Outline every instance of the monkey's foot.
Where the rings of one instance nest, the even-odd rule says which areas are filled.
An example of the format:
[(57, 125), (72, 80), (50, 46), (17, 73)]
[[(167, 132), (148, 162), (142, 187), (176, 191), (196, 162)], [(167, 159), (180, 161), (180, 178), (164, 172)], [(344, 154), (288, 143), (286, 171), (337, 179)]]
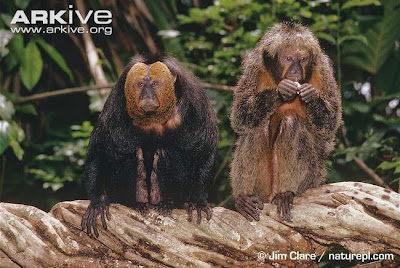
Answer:
[(259, 218), (260, 212), (263, 208), (263, 202), (259, 196), (255, 195), (248, 195), (240, 194), (235, 200), (235, 207), (237, 211), (245, 217), (248, 221), (252, 221), (253, 219), (259, 222)]
[(174, 207), (174, 203), (171, 201), (163, 201), (159, 203), (155, 208), (161, 215), (165, 216), (169, 216), (171, 213)]
[(285, 192), (277, 194), (271, 202), (277, 206), (278, 214), (286, 221), (291, 221), (292, 217), (291, 216), (291, 210), (293, 206), (293, 200), (295, 195), (293, 192), (287, 191), (289, 192)]
[(136, 203), (135, 208), (138, 211), (143, 215), (147, 215), (149, 211), (149, 204), (147, 203)]
[(211, 219), (212, 215), (212, 210), (209, 206), (207, 202), (206, 202), (203, 204), (196, 204), (196, 205), (191, 202), (186, 202), (184, 205), (185, 209), (186, 208), (188, 215), (188, 220), (190, 223), (193, 219), (193, 210), (195, 210), (196, 208), (197, 214), (197, 224), (200, 224), (201, 222), (202, 217), (201, 214), (202, 211), (206, 213), (206, 219), (209, 221)]
[(81, 225), (82, 230), (88, 234), (91, 238), (93, 236), (92, 231), (93, 228), (94, 235), (97, 237), (99, 236), (96, 220), (97, 220), (97, 216), (100, 215), (101, 220), (103, 227), (104, 230), (107, 230), (106, 217), (108, 221), (112, 220), (110, 215), (109, 210), (110, 203), (105, 193), (100, 197), (100, 201), (94, 203), (93, 201), (90, 203), (85, 213), (82, 218)]

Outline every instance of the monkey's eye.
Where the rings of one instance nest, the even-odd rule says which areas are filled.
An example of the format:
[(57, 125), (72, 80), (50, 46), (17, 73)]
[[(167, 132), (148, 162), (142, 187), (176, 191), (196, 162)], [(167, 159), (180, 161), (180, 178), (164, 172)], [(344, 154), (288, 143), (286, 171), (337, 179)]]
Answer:
[(142, 83), (144, 82), (138, 82), (137, 85), (139, 88), (142, 88), (144, 84)]
[(309, 58), (305, 57), (301, 57), (301, 61), (303, 61), (303, 62), (307, 60)]
[(293, 60), (292, 59), (290, 56), (288, 56), (284, 59), (289, 62)]
[(151, 83), (152, 87), (156, 87), (160, 84), (159, 83), (158, 81), (154, 81)]

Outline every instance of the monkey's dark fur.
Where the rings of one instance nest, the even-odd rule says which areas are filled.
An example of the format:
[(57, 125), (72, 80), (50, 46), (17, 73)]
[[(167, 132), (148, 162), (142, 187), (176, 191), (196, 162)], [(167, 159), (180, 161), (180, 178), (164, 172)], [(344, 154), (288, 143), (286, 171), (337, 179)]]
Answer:
[[(136, 208), (143, 204), (138, 202), (136, 193), (138, 172), (138, 150), (143, 156), (147, 185), (149, 185), (153, 166), (153, 157), (157, 152), (159, 159), (156, 170), (161, 193), (161, 202), (155, 205), (161, 208), (167, 204), (172, 204), (172, 208), (188, 203), (188, 211), (191, 217), (192, 209), (197, 209), (199, 222), (201, 215), (201, 210), (209, 209), (207, 202), (207, 190), (212, 178), (212, 173), (218, 139), (218, 132), (216, 115), (199, 81), (179, 64), (174, 58), (163, 56), (151, 57), (140, 55), (133, 58), (131, 62), (126, 66), (121, 76), (111, 92), (100, 115), (96, 126), (93, 131), (87, 152), (85, 168), (85, 178), (88, 195), (91, 201), (87, 211), (82, 220), (82, 226), (90, 235), (92, 229), (97, 237), (96, 217), (100, 215), (104, 228), (107, 228), (105, 218), (109, 218), (108, 208), (110, 203), (117, 203)], [(176, 104), (177, 112), (180, 117), (180, 125), (174, 129), (160, 134), (145, 131), (132, 123), (132, 118), (127, 114), (126, 100), (124, 88), (128, 72), (137, 63), (152, 64), (159, 61), (165, 64), (176, 79), (175, 84)], [(212, 216), (207, 213), (207, 218)]]
[[(278, 212), (283, 215), (286, 220), (290, 219), (290, 209), (294, 195), (299, 195), (307, 189), (321, 184), (325, 179), (325, 162), (333, 148), (335, 134), (341, 121), (341, 97), (333, 73), (332, 67), (329, 59), (323, 52), (316, 37), (304, 26), (294, 23), (281, 23), (273, 26), (258, 43), (254, 50), (247, 54), (242, 65), (244, 70), (234, 92), (233, 105), (231, 116), (231, 124), (238, 136), (231, 173), (233, 193), (238, 210), (249, 220), (259, 220), (259, 211), (262, 207), (262, 203), (273, 201), (278, 207)], [(300, 50), (309, 55), (310, 63), (304, 73), (301, 83), (306, 83), (312, 86), (318, 93), (315, 99), (305, 101), (299, 97), (293, 97), (293, 100), (284, 102), (277, 91), (278, 84), (285, 78), (285, 72), (279, 64), (278, 57), (285, 48), (291, 53), (296, 53)]]

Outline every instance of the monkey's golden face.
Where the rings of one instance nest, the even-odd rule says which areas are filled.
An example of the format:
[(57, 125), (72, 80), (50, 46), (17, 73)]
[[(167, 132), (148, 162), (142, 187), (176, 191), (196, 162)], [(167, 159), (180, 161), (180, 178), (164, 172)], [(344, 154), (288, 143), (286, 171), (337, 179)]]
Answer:
[(288, 47), (281, 52), (278, 56), (279, 65), (281, 66), (282, 70), (281, 75), (281, 79), (289, 79), (295, 82), (304, 82), (307, 74), (310, 70), (311, 62), (311, 56), (307, 49), (297, 49), (292, 47)]
[(167, 66), (163, 63), (159, 61), (151, 64), (138, 63), (132, 66), (127, 75), (124, 88), (126, 103), (127, 114), (133, 119), (133, 123), (140, 127), (155, 123), (160, 124), (165, 124), (175, 111), (177, 99), (176, 101), (175, 89), (174, 85), (176, 77), (173, 76)]

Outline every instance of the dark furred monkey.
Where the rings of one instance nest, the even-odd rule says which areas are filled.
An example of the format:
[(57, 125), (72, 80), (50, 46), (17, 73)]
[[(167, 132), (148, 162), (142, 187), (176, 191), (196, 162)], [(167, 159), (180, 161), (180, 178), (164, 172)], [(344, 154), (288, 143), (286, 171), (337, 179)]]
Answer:
[(291, 219), (291, 208), (294, 196), (323, 182), (326, 173), (324, 165), (334, 145), (334, 137), (341, 120), (341, 96), (334, 78), (330, 60), (323, 52), (316, 37), (304, 26), (292, 22), (276, 24), (270, 29), (257, 44), (256, 48), (245, 57), (243, 64), (244, 71), (235, 90), (231, 118), (232, 127), (238, 135), (238, 139), (231, 172), (233, 193), (237, 210), (249, 220), (259, 220), (259, 214), (264, 202), (272, 202), (277, 205), (278, 212), (286, 221)]
[(92, 134), (86, 157), (85, 176), (88, 194), (91, 202), (82, 220), (82, 227), (89, 235), (93, 233), (98, 236), (96, 220), (99, 215), (104, 228), (107, 229), (106, 218), (110, 220), (108, 209), (110, 203), (114, 202), (141, 209), (151, 205), (163, 210), (186, 204), (190, 220), (192, 220), (192, 210), (197, 209), (197, 220), (200, 224), (202, 211), (206, 212), (207, 219), (211, 219), (211, 210), (207, 202), (207, 190), (211, 180), (218, 139), (218, 134), (216, 114), (198, 80), (170, 57), (158, 56), (150, 57), (139, 55), (134, 58), (125, 69), (109, 96), (101, 113), (97, 125)]

